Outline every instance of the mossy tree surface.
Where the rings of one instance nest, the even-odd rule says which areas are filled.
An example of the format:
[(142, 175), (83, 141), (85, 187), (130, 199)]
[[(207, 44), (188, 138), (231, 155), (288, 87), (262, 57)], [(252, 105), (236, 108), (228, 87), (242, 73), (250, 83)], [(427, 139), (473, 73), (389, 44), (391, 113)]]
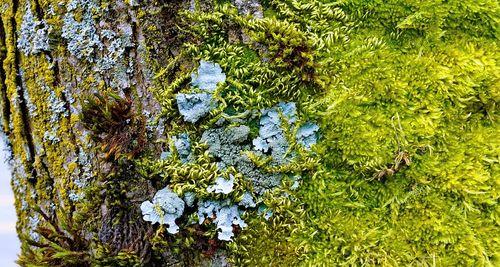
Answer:
[[(232, 264), (238, 266), (306, 266), (369, 265), (498, 266), (500, 262), (499, 156), (500, 148), (497, 103), (500, 99), (498, 49), (500, 7), (498, 1), (328, 1), (324, 0), (194, 1), (0, 0), (0, 95), (2, 129), (11, 150), (12, 180), (18, 217), (17, 229), (22, 245), (19, 264), (29, 266), (180, 266)], [(273, 212), (268, 221), (255, 209), (247, 209), (242, 216), (248, 226), (242, 229), (235, 227), (233, 242), (219, 241), (214, 226), (193, 224), (192, 207), (176, 220), (181, 230), (174, 234), (143, 219), (139, 205), (167, 186), (180, 196), (193, 191), (197, 200), (219, 195), (205, 191), (219, 176), (235, 178), (235, 190), (229, 194), (230, 201), (239, 201), (251, 184), (233, 168), (221, 172), (200, 139), (205, 131), (215, 128), (222, 119), (233, 127), (245, 121), (252, 138), (257, 136), (259, 122), (255, 114), (283, 102), (296, 102), (299, 123), (313, 122), (319, 126), (319, 141), (309, 150), (291, 141), (295, 159), (288, 164), (270, 165), (268, 159), (250, 155), (255, 165), (270, 173), (283, 173), (291, 177), (300, 175), (299, 188), (290, 189), (290, 179), (263, 194), (260, 200)], [(191, 91), (190, 78), (201, 60), (219, 63), (227, 79), (212, 92), (217, 106), (197, 122), (186, 122), (177, 109), (176, 95)], [(187, 132), (192, 142), (192, 160), (187, 164), (176, 154), (167, 158), (161, 153), (172, 148), (175, 137)], [(296, 135), (292, 128), (285, 135)]]

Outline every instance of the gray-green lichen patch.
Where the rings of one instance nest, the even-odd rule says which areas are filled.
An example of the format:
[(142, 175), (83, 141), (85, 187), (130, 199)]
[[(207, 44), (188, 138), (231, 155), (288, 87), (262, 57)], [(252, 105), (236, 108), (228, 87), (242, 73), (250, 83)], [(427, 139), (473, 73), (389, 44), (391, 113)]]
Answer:
[(244, 152), (250, 150), (250, 146), (248, 143), (248, 139), (250, 131), (249, 127), (244, 125), (227, 128), (217, 128), (206, 130), (202, 135), (201, 141), (208, 144), (209, 148), (208, 149), (209, 153), (215, 158), (220, 169), (225, 169), (232, 166), (245, 177), (253, 182), (254, 189), (258, 194), (262, 194), (267, 190), (280, 184), (281, 179), (281, 175), (277, 174), (266, 174), (257, 167)]
[[(99, 38), (93, 16), (93, 14), (99, 10), (99, 6), (92, 0), (72, 0), (67, 7), (67, 12), (63, 18), (62, 37), (68, 41), (68, 46), (67, 46), (69, 53), (79, 59), (85, 59), (93, 63), (97, 49), (102, 49), (102, 44)], [(80, 12), (81, 16), (81, 19), (77, 21), (75, 17), (75, 12)]]
[(18, 40), (17, 41), (17, 46), (21, 52), (23, 52), (26, 56), (31, 55), (37, 54), (43, 51), (48, 51), (50, 50), (48, 34), (49, 30), (50, 30), (48, 24), (43, 20), (40, 21), (35, 18), (31, 10), (31, 6), (29, 2), (26, 2), (25, 12), (23, 16)]

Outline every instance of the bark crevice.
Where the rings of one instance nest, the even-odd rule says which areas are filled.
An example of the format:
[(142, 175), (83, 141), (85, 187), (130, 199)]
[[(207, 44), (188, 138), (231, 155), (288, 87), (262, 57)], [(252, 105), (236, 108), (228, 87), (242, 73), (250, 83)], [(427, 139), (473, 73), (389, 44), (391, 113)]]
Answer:
[(11, 131), (10, 126), (11, 109), (11, 105), (8, 97), (6, 81), (6, 72), (4, 68), (4, 62), (6, 58), (7, 49), (6, 46), (6, 34), (4, 22), (2, 17), (0, 15), (0, 75), (0, 95), (2, 102), (2, 111), (3, 123), (2, 128), (5, 134), (9, 136)]
[[(32, 134), (29, 116), (29, 112), (26, 101), (25, 94), (26, 89), (23, 87), (22, 76), (20, 68), (21, 57), (21, 53), (19, 49), (15, 49), (14, 61), (13, 65), (16, 77), (15, 78), (15, 82), (17, 91), (17, 95), (19, 100), (19, 106), (23, 129), (23, 134), (25, 139), (29, 154), (27, 159), (27, 163), (30, 175), (27, 179), (32, 183), (36, 182), (38, 174), (36, 168), (34, 167), (35, 157), (35, 147)], [(13, 47), (16, 47), (17, 39), (17, 23), (15, 18), (18, 8), (18, 1), (12, 1), (13, 5), (12, 9), (14, 14), (11, 18), (11, 33), (13, 37)]]

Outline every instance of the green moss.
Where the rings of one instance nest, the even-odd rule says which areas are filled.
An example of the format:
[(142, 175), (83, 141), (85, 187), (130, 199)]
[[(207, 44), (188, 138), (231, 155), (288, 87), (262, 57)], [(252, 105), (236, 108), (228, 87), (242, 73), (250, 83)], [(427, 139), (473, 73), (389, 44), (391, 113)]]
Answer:
[[(45, 211), (51, 201), (65, 207), (50, 214), (63, 225), (73, 221), (73, 229), (87, 229), (86, 242), (75, 242), (83, 233), (71, 235), (72, 245), (61, 246), (63, 237), (51, 226), (51, 220), (41, 220), (40, 227), (49, 238), (42, 239), (42, 244), (35, 244), (24, 234), (21, 263), (72, 265), (78, 258), (90, 265), (134, 266), (144, 264), (136, 251), (114, 250), (97, 240), (102, 220), (99, 209), (103, 203), (117, 212), (111, 227), (126, 222), (139, 228), (145, 225), (127, 193), (139, 188), (140, 201), (147, 199), (151, 187), (159, 189), (169, 185), (179, 196), (191, 191), (199, 198), (223, 198), (205, 191), (219, 177), (236, 176), (235, 190), (227, 197), (236, 202), (251, 185), (232, 169), (218, 170), (215, 159), (207, 153), (207, 146), (198, 141), (205, 130), (213, 128), (222, 117), (237, 126), (242, 118), (250, 128), (250, 137), (258, 136), (259, 124), (255, 111), (274, 106), (281, 101), (296, 102), (301, 122), (316, 121), (320, 128), (318, 144), (309, 152), (298, 149), (296, 162), (281, 166), (269, 166), (267, 160), (252, 154), (250, 159), (267, 171), (302, 176), (300, 188), (288, 191), (290, 181), (263, 196), (262, 202), (274, 212), (268, 221), (250, 208), (243, 217), (249, 226), (236, 234), (234, 243), (217, 242), (214, 225), (197, 225), (195, 216), (183, 216), (178, 222), (183, 230), (176, 236), (168, 235), (162, 227), (148, 228), (141, 241), (151, 242), (151, 261), (161, 262), (170, 251), (189, 265), (198, 264), (219, 249), (225, 250), (235, 265), (311, 266), (362, 265), (383, 265), (496, 266), (500, 263), (499, 196), (498, 100), (498, 20), (499, 4), (495, 1), (377, 1), (263, 0), (264, 20), (241, 16), (229, 1), (215, 1), (213, 9), (200, 8), (193, 12), (169, 12), (180, 9), (180, 2), (173, 1), (163, 5), (151, 4), (151, 13), (138, 9), (138, 24), (146, 38), (141, 56), (154, 73), (150, 90), (161, 107), (161, 114), (152, 118), (166, 138), (154, 141), (124, 164), (118, 164), (108, 173), (90, 173), (91, 180), (88, 188), (79, 188), (73, 176), (84, 171), (84, 165), (102, 163), (99, 151), (80, 150), (96, 160), (81, 163), (76, 153), (89, 142), (78, 114), (56, 114), (57, 122), (51, 125), (53, 104), (46, 100), (52, 96), (64, 100), (65, 85), (54, 79), (56, 71), (50, 58), (66, 58), (68, 52), (59, 36), (65, 7), (45, 0), (37, 2), (43, 10), (54, 9), (54, 13), (45, 13), (44, 18), (53, 28), (50, 55), (19, 55), (16, 65), (15, 24), (20, 25), (23, 11), (14, 12), (12, 2), (7, 4), (1, 15), (5, 34), (5, 46), (0, 54), (5, 75), (1, 89), (11, 105), (10, 121), (3, 117), (3, 127), (9, 135), (16, 160), (16, 202), (19, 232), (29, 232), (32, 213), (39, 205)], [(184, 123), (176, 107), (175, 94), (189, 90), (190, 74), (201, 59), (219, 63), (228, 79), (212, 95), (221, 105), (196, 124)], [(66, 71), (63, 82), (77, 86), (83, 96), (107, 91), (106, 79), (81, 62), (74, 64), (62, 59), (58, 67)], [(192, 141), (193, 162), (185, 164), (176, 155), (160, 160), (158, 148), (173, 149), (171, 137), (188, 132)], [(38, 112), (27, 121), (19, 107), (19, 85)], [(128, 93), (137, 114), (144, 112), (138, 88), (132, 87)], [(89, 200), (81, 202), (70, 200), (71, 192), (84, 193)], [(88, 118), (88, 128), (100, 128), (94, 117)], [(48, 131), (61, 139), (57, 142), (43, 138)], [(97, 115), (104, 115), (112, 105), (104, 104)], [(25, 179), (32, 171), (36, 171), (36, 183)], [(166, 24), (158, 25), (158, 14)], [(96, 132), (109, 132), (111, 126)], [(36, 248), (48, 244), (48, 249)], [(170, 46), (181, 50), (172, 52)]]
[[(477, 4), (392, 3), (353, 1), (337, 4), (320, 1), (266, 1), (265, 20), (248, 20), (239, 16), (227, 5), (216, 6), (213, 13), (185, 13), (188, 19), (195, 22), (194, 34), (204, 39), (202, 45), (192, 49), (191, 55), (219, 62), (227, 75), (228, 86), (220, 91), (230, 113), (269, 106), (278, 99), (296, 100), (305, 117), (320, 118), (321, 140), (314, 150), (321, 158), (318, 169), (305, 178), (303, 187), (291, 194), (296, 202), (275, 211), (276, 217), (269, 222), (248, 215), (249, 225), (229, 248), (233, 254), (233, 262), (245, 265), (337, 265), (341, 264), (394, 265), (418, 264), (459, 265), (496, 265), (499, 240), (494, 235), (486, 236), (490, 230), (496, 233), (498, 212), (494, 207), (498, 197), (498, 185), (494, 177), (498, 175), (498, 149), (492, 147), (493, 133), (498, 132), (496, 104), (498, 97), (495, 88), (498, 81), (498, 67), (495, 60), (498, 49), (492, 42), (497, 34), (495, 21), (490, 19), (499, 5), (486, 1), (479, 9)], [(224, 33), (238, 28), (265, 48), (261, 50), (250, 41), (241, 51), (234, 42), (229, 44)], [(298, 53), (304, 58), (298, 60), (293, 47), (306, 48)], [(315, 69), (309, 72), (302, 64)], [(294, 55), (294, 60), (288, 61), (288, 55)]]

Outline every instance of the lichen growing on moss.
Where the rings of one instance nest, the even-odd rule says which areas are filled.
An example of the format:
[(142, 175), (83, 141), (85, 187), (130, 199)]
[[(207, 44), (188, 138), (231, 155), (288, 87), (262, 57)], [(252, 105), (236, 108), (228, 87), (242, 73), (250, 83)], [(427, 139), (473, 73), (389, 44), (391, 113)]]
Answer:
[(233, 191), (234, 183), (234, 176), (230, 174), (230, 179), (228, 180), (222, 177), (218, 177), (215, 181), (215, 184), (208, 187), (207, 186), (207, 191), (217, 193), (228, 194)]
[(318, 136), (317, 135), (318, 129), (319, 131), (319, 126), (310, 122), (308, 122), (303, 125), (299, 127), (296, 134), (296, 138), (298, 142), (299, 143), (303, 145), (306, 149), (310, 149), (312, 145), (316, 144)]
[(185, 205), (184, 201), (176, 194), (167, 187), (158, 191), (153, 198), (152, 202), (148, 201), (144, 201), (141, 205), (141, 209), (143, 216), (143, 220), (149, 221), (153, 224), (158, 223), (167, 225), (167, 231), (172, 234), (178, 233), (179, 228), (175, 221), (178, 218), (183, 214)]
[(183, 163), (186, 163), (192, 160), (191, 142), (190, 141), (189, 136), (186, 132), (181, 134), (173, 137), (174, 145), (179, 157)]
[(212, 98), (211, 94), (205, 93), (197, 93), (195, 94), (177, 94), (176, 97), (178, 108), (180, 113), (184, 118), (185, 121), (193, 123), (197, 122), (200, 119), (208, 114), (211, 110), (215, 108), (216, 104)]
[[(119, 1), (112, 4), (105, 1), (71, 0), (55, 3), (48, 1), (8, 2), (0, 7), (0, 85), (3, 127), (11, 141), (18, 226), (24, 244), (19, 264), (42, 266), (123, 266), (204, 265), (203, 261), (225, 259), (235, 266), (441, 265), (446, 266), (498, 266), (498, 182), (498, 149), (494, 145), (498, 137), (498, 63), (498, 1), (364, 1), (276, 0), (256, 1)], [(169, 187), (177, 204), (184, 202), (184, 210), (174, 209), (168, 226), (143, 221), (140, 205), (152, 191)], [(74, 99), (92, 93), (105, 97), (109, 90), (114, 95), (89, 107)], [(48, 214), (34, 225), (33, 208), (38, 206)], [(30, 230), (40, 234), (38, 242), (31, 242)], [(186, 99), (196, 94), (206, 94), (200, 99)], [(150, 205), (147, 213), (157, 220)]]
[(233, 225), (238, 226), (241, 228), (245, 228), (248, 225), (240, 218), (240, 212), (237, 205), (229, 205), (227, 202), (223, 203), (215, 201), (204, 201), (198, 203), (198, 212), (199, 224), (204, 223), (206, 219), (211, 218), (215, 218), (211, 221), (217, 226), (218, 234), (218, 239), (225, 241), (232, 241), (230, 237), (233, 237)]
[(198, 68), (196, 73), (191, 73), (191, 85), (196, 87), (202, 90), (210, 93), (214, 91), (219, 83), (224, 82), (227, 76), (223, 73), (219, 64), (202, 60), (198, 63), (200, 64)]
[(250, 149), (249, 145), (244, 143), (248, 141), (248, 136), (250, 132), (250, 127), (243, 125), (238, 126), (226, 129), (222, 128), (210, 129), (204, 132), (202, 136), (201, 141), (208, 144), (208, 151), (218, 160), (217, 164), (221, 170), (232, 166), (253, 183), (253, 188), (258, 194), (262, 194), (267, 190), (280, 184), (281, 178), (280, 174), (268, 174), (259, 169), (244, 152)]
[(179, 112), (187, 122), (195, 123), (206, 115), (212, 110), (218, 106), (212, 94), (218, 84), (225, 81), (226, 77), (218, 63), (209, 62), (202, 60), (196, 72), (191, 74), (191, 84), (202, 91), (202, 93), (190, 93), (188, 94), (180, 93), (176, 95), (176, 99)]

